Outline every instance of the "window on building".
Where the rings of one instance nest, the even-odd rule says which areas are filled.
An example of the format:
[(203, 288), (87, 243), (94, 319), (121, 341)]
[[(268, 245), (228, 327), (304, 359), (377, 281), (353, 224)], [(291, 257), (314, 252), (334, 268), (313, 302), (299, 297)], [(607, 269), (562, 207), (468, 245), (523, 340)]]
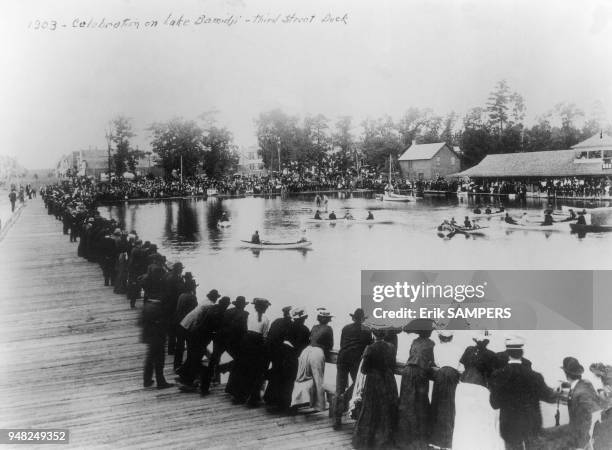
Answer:
[(589, 159), (600, 159), (602, 156), (602, 154), (600, 150), (596, 150), (594, 151), (590, 151), (589, 154)]
[(603, 157), (606, 158), (612, 158), (612, 150), (604, 150), (603, 153)]
[(438, 156), (436, 158), (436, 165), (440, 165), (441, 163), (441, 158), (442, 157)]
[(450, 164), (453, 165), (455, 165), (455, 162), (456, 158), (452, 156), (451, 156), (450, 160)]

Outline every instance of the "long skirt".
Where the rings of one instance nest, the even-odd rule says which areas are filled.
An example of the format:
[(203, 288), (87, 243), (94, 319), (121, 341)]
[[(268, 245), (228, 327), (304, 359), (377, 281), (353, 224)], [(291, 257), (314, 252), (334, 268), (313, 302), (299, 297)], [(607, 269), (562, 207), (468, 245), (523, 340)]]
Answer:
[(289, 407), (291, 403), (291, 396), (298, 369), (298, 358), (293, 348), (286, 344), (282, 344), (271, 350), (272, 355), (270, 355), (272, 366), (269, 372), (268, 383), (264, 396), (264, 401), (269, 405), (273, 405), (284, 409)]
[(237, 402), (242, 402), (249, 401), (253, 403), (260, 401), (260, 393), (268, 363), (266, 348), (263, 335), (259, 333), (249, 331), (245, 335), (241, 343), (238, 357), (232, 367), (226, 388), (226, 392), (231, 394)]
[(291, 406), (296, 406), (305, 404), (309, 404), (314, 410), (322, 411), (326, 409), (326, 404), (325, 391), (323, 386), (325, 365), (325, 358), (323, 350), (318, 347), (308, 346), (302, 352), (299, 358), (297, 375), (292, 394)]
[(361, 396), (361, 409), (354, 430), (352, 443), (355, 448), (388, 448), (394, 445), (394, 434), (397, 422), (398, 393), (395, 378), (391, 370), (384, 372), (374, 370), (366, 375), (365, 382)]
[(452, 450), (473, 450), (477, 448), (492, 450), (505, 450), (505, 444), (499, 433), (498, 411), (491, 408), (489, 401), (489, 391), (484, 386), (460, 382), (456, 388), (455, 403), (456, 411)]
[(442, 448), (452, 448), (453, 434), (455, 419), (455, 394), (457, 385), (460, 377), (459, 372), (455, 369), (449, 366), (440, 368), (435, 375), (433, 387), (431, 409), (431, 434), (430, 443)]
[(398, 423), (397, 442), (402, 448), (419, 449), (427, 449), (430, 426), (430, 405), (428, 396), (429, 388), (429, 380), (425, 370), (417, 366), (406, 366), (402, 375), (400, 395), (398, 411)]

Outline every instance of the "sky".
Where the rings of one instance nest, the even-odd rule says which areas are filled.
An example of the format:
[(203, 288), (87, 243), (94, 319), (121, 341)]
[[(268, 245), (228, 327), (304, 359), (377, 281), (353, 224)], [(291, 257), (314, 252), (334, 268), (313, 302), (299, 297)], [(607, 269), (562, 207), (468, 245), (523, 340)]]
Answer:
[[(439, 115), (454, 111), (462, 115), (474, 106), (483, 106), (495, 84), (502, 79), (525, 98), (528, 121), (544, 113), (561, 101), (572, 102), (588, 112), (596, 100), (602, 102), (610, 120), (612, 113), (612, 0), (495, 0), (259, 0), (168, 0), (4, 0), (0, 6), (0, 93), (1, 153), (13, 156), (28, 169), (53, 168), (62, 154), (81, 149), (106, 147), (105, 130), (110, 120), (120, 114), (131, 118), (137, 135), (133, 143), (146, 150), (150, 139), (147, 128), (151, 123), (178, 117), (195, 120), (203, 112), (215, 110), (218, 123), (229, 128), (237, 144), (246, 147), (256, 144), (254, 120), (263, 111), (278, 108), (298, 116), (321, 113), (333, 120), (342, 115), (353, 115), (355, 122), (388, 114), (397, 119), (410, 107), (431, 108)], [(312, 23), (254, 23), (254, 16), (281, 17), (295, 13), (299, 17), (315, 17)], [(72, 26), (104, 19), (107, 24), (126, 19), (139, 22), (139, 27), (112, 29)], [(193, 23), (201, 16), (238, 19), (236, 25)], [(169, 15), (192, 21), (186, 26), (170, 26), (163, 23)], [(321, 23), (327, 14), (341, 19), (333, 23)], [(146, 27), (146, 21), (158, 20), (158, 27)]]

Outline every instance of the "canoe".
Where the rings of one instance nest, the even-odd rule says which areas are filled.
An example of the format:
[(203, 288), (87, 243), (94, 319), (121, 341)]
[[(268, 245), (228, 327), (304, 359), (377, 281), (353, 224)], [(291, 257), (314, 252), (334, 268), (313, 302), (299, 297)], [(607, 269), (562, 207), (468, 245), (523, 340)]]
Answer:
[(487, 229), (490, 227), (486, 227), (488, 226), (477, 228), (468, 228), (455, 226), (454, 228), (456, 233), (466, 234), (473, 235), (485, 234)]
[(355, 218), (353, 219), (342, 219), (344, 223), (348, 225), (353, 224), (363, 224), (367, 225), (380, 224), (393, 224), (394, 222), (390, 220), (380, 219), (373, 219), (369, 220), (360, 218)]
[(569, 229), (567, 226), (567, 222), (558, 222), (551, 225), (539, 225), (535, 223), (519, 224), (510, 224), (503, 222), (507, 229), (512, 230), (537, 231), (563, 231)]
[(390, 192), (385, 192), (385, 193), (382, 198), (383, 201), (402, 202), (408, 202), (413, 200), (413, 197), (411, 196), (397, 194)]
[(338, 219), (321, 219), (307, 218), (303, 220), (305, 221), (303, 222), (310, 223), (327, 223), (334, 224), (336, 223)]
[(313, 243), (309, 241), (297, 242), (279, 243), (263, 241), (259, 244), (255, 244), (249, 241), (241, 240), (241, 246), (244, 248), (256, 249), (260, 250), (265, 249), (281, 250), (292, 249), (304, 249), (310, 247)]
[(598, 225), (591, 225), (577, 224), (571, 223), (570, 225), (571, 231), (576, 233), (597, 232), (595, 233), (602, 232), (612, 232), (612, 226)]
[(483, 212), (484, 213), (477, 214), (472, 212), (473, 218), (477, 220), (487, 219), (494, 218), (505, 217), (506, 211), (502, 211), (504, 212), (498, 212), (487, 214)]
[(231, 221), (219, 221), (217, 224), (218, 227), (221, 228), (227, 228), (231, 227)]

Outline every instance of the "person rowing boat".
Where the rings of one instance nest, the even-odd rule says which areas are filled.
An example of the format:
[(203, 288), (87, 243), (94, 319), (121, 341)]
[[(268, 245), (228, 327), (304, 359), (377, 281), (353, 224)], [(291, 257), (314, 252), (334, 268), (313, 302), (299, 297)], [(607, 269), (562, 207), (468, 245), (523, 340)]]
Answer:
[(256, 244), (261, 244), (261, 241), (257, 229), (252, 236), (251, 239), (251, 243)]
[(354, 218), (351, 213), (347, 210), (344, 216), (344, 219), (347, 220), (353, 220)]
[(471, 223), (468, 216), (465, 216), (464, 223), (464, 227), (467, 228), (471, 228)]
[(506, 223), (514, 225), (518, 225), (520, 224), (507, 213), (506, 214), (504, 220)]
[(316, 210), (314, 217), (314, 219), (318, 220), (322, 220), (322, 219), (320, 215), (320, 211), (318, 210)]
[(336, 220), (337, 218), (335, 213), (332, 209), (332, 211), (329, 215), (329, 220)]
[(368, 215), (366, 219), (367, 220), (374, 220), (374, 217), (371, 211), (368, 211)]

